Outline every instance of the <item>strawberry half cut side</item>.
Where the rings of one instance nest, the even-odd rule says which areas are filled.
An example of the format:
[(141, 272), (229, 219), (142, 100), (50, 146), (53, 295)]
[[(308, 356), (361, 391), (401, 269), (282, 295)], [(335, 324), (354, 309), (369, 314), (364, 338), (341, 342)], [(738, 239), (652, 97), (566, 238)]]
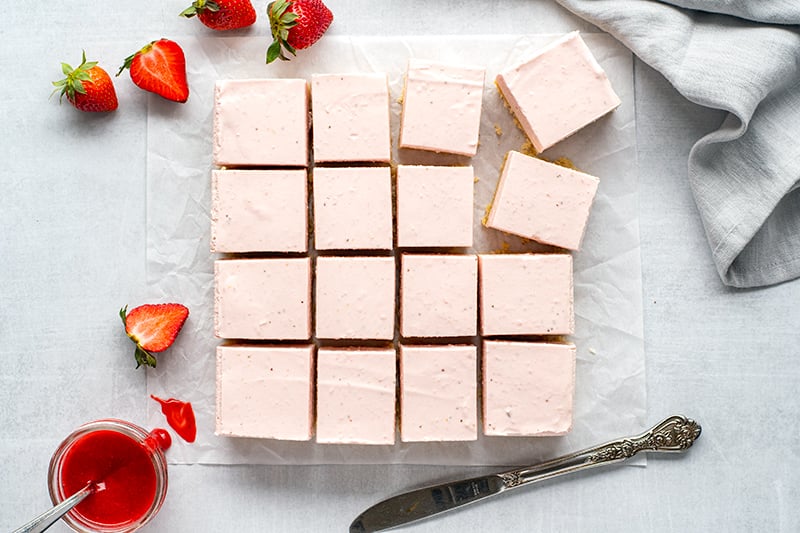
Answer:
[(120, 316), (123, 322), (128, 337), (136, 344), (135, 357), (138, 367), (143, 365), (155, 367), (157, 362), (153, 353), (162, 352), (171, 346), (184, 324), (189, 314), (189, 310), (181, 304), (173, 303), (165, 304), (146, 304), (135, 308), (127, 313), (127, 306), (120, 310)]
[(147, 91), (152, 92), (172, 101), (183, 103), (187, 101), (189, 94), (186, 72), (186, 62), (184, 52), (176, 42), (164, 38), (151, 42), (135, 53), (127, 57), (117, 73), (117, 77), (126, 69), (130, 69), (130, 76), (135, 85)]

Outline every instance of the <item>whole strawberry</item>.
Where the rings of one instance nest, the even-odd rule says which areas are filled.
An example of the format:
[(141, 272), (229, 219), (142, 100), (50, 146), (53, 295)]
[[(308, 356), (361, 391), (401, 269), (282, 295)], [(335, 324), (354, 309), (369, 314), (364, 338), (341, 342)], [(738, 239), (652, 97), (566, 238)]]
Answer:
[(176, 42), (164, 38), (151, 42), (135, 53), (125, 59), (117, 74), (118, 77), (125, 68), (130, 69), (130, 76), (135, 85), (147, 91), (155, 93), (166, 99), (182, 103), (187, 101), (189, 93), (186, 74), (186, 64), (184, 52)]
[(251, 26), (256, 20), (256, 12), (250, 0), (194, 0), (191, 6), (181, 12), (180, 16), (189, 18), (195, 16), (206, 26), (215, 30), (231, 30)]
[(275, 0), (268, 5), (267, 9), (273, 41), (267, 51), (266, 62), (270, 63), (279, 58), (284, 61), (289, 59), (284, 53), (284, 49), (293, 55), (297, 55), (295, 50), (308, 48), (320, 39), (333, 21), (333, 14), (321, 0)]
[(157, 362), (153, 353), (162, 352), (171, 346), (187, 319), (189, 312), (187, 308), (181, 304), (173, 303), (165, 304), (146, 304), (135, 308), (127, 313), (127, 306), (120, 310), (120, 315), (128, 337), (136, 344), (135, 357), (138, 367), (144, 365), (155, 367)]
[(82, 62), (78, 67), (73, 69), (68, 63), (62, 63), (62, 71), (66, 78), (52, 82), (55, 87), (54, 93), (60, 91), (59, 102), (65, 94), (67, 99), (73, 106), (82, 111), (93, 112), (105, 112), (117, 109), (118, 101), (113, 83), (107, 72), (97, 65), (97, 61), (86, 62), (85, 50), (82, 55)]

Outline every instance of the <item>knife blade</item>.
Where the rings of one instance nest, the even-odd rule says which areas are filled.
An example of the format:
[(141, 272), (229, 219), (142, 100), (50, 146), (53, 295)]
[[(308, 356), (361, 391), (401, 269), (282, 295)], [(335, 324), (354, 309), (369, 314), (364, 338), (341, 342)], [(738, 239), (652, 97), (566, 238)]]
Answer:
[(379, 531), (409, 523), (463, 506), (500, 493), (507, 488), (500, 475), (492, 474), (486, 476), (442, 484), (412, 491), (385, 500), (374, 505), (357, 517), (350, 527), (350, 533), (361, 533)]
[(669, 417), (642, 434), (623, 438), (554, 459), (534, 466), (426, 487), (388, 498), (370, 507), (355, 519), (349, 529), (350, 533), (365, 533), (382, 531), (427, 518), (477, 502), (511, 489), (585, 469), (617, 463), (628, 459), (640, 452), (682, 452), (688, 449), (700, 435), (702, 427), (693, 420), (680, 415)]

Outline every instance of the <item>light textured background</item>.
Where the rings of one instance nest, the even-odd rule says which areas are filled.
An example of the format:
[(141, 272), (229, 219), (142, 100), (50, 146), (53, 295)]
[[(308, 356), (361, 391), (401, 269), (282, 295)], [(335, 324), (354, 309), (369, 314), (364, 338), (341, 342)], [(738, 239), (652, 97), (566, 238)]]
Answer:
[[(80, 422), (104, 416), (134, 417), (145, 389), (144, 373), (131, 371), (131, 347), (121, 332), (116, 312), (122, 303), (140, 301), (145, 291), (145, 140), (146, 96), (121, 77), (117, 82), (122, 108), (111, 116), (85, 116), (48, 98), (50, 81), (60, 77), (59, 61), (77, 62), (82, 46), (111, 72), (139, 45), (162, 36), (180, 40), (180, 35), (212, 36), (196, 22), (178, 19), (183, 0), (146, 1), (140, 9), (118, 2), (64, 0), (57, 4), (21, 2), (6, 6), (0, 24), (0, 66), (5, 78), (0, 90), (2, 129), (0, 187), (0, 445), (0, 530), (11, 530), (47, 506), (46, 466), (55, 445)], [(601, 470), (524, 490), (417, 527), (413, 531), (797, 531), (800, 527), (800, 446), (797, 351), (800, 281), (756, 291), (727, 290), (717, 277), (687, 182), (686, 159), (693, 140), (719, 125), (722, 116), (686, 102), (653, 70), (638, 61), (635, 67), (649, 420), (680, 411), (702, 422), (704, 435), (686, 457), (651, 458), (647, 468)], [(345, 531), (353, 517), (378, 499), (414, 486), (477, 472), (467, 469), (396, 466), (312, 467), (190, 467), (171, 467), (170, 495), (149, 531)], [(592, 29), (547, 0), (382, 1), (328, 0), (337, 18), (330, 32), (339, 35), (529, 33)], [(246, 34), (267, 35), (264, 17)]]

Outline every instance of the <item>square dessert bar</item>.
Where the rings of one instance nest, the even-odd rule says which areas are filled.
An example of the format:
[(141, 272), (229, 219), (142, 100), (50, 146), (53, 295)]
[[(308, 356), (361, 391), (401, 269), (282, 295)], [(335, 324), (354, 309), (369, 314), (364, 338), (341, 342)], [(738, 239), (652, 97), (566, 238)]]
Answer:
[(306, 441), (311, 439), (313, 422), (313, 391), (314, 347), (310, 345), (295, 346), (241, 345), (227, 345), (217, 347), (216, 382), (216, 434), (228, 436), (279, 439), (283, 440)]
[(324, 168), (316, 167), (313, 172), (313, 187), (315, 227), (314, 236), (316, 249), (321, 250), (341, 249), (339, 250), (370, 249), (391, 250), (393, 245), (393, 224), (391, 171), (389, 167)]
[(485, 341), (483, 347), (483, 433), (492, 436), (553, 436), (567, 434), (572, 427), (575, 381), (576, 351), (575, 346), (570, 344), (494, 341)]
[(216, 83), (214, 96), (213, 161), (217, 166), (286, 166), (305, 167), (308, 163), (308, 97), (306, 81), (301, 79), (252, 79), (248, 80), (223, 80)]
[(507, 155), (499, 180), (494, 198), (486, 222), (487, 227), (572, 250), (579, 250), (599, 182), (596, 177), (511, 150)]
[(521, 63), (500, 73), (496, 78), (497, 87), (524, 131), (537, 151), (541, 152), (613, 110), (620, 104), (620, 100), (614, 91), (607, 76), (577, 31), (571, 32), (551, 43)]
[(400, 386), (401, 440), (405, 442), (418, 441), (468, 441), (477, 439), (477, 351), (475, 346), (459, 345), (444, 346), (400, 346)]
[(486, 336), (497, 335), (555, 335), (572, 334), (574, 327), (572, 257), (568, 254), (491, 254), (479, 256), (481, 333)]
[(477, 282), (478, 264), (476, 255), (429, 255), (403, 254), (401, 260), (401, 296), (400, 325), (401, 335), (405, 337), (447, 337), (472, 336), (477, 333)]
[(383, 74), (326, 74), (312, 76), (311, 84), (313, 153), (315, 162), (389, 162), (391, 158), (390, 111), (387, 76)]
[(397, 247), (471, 247), (473, 240), (473, 200), (474, 172), (472, 167), (399, 165), (397, 169)]
[(403, 100), (399, 147), (474, 156), (477, 152), (485, 73), (485, 69), (481, 67), (468, 67), (452, 65), (412, 58), (408, 62)]
[(214, 266), (214, 331), (217, 338), (244, 339), (307, 340), (310, 336), (310, 325), (311, 271), (309, 258), (296, 258), (276, 259), (242, 259), (216, 260)]
[(394, 336), (395, 306), (395, 259), (391, 257), (318, 257), (316, 267), (316, 337), (324, 339), (359, 339), (392, 340)]
[(212, 170), (211, 237), (211, 252), (305, 252), (308, 246), (307, 223), (307, 175), (305, 169), (291, 170)]
[(395, 443), (395, 421), (396, 353), (394, 349), (354, 349), (320, 348), (318, 354), (317, 381), (317, 426), (316, 439), (318, 443), (384, 444), (390, 445)]

